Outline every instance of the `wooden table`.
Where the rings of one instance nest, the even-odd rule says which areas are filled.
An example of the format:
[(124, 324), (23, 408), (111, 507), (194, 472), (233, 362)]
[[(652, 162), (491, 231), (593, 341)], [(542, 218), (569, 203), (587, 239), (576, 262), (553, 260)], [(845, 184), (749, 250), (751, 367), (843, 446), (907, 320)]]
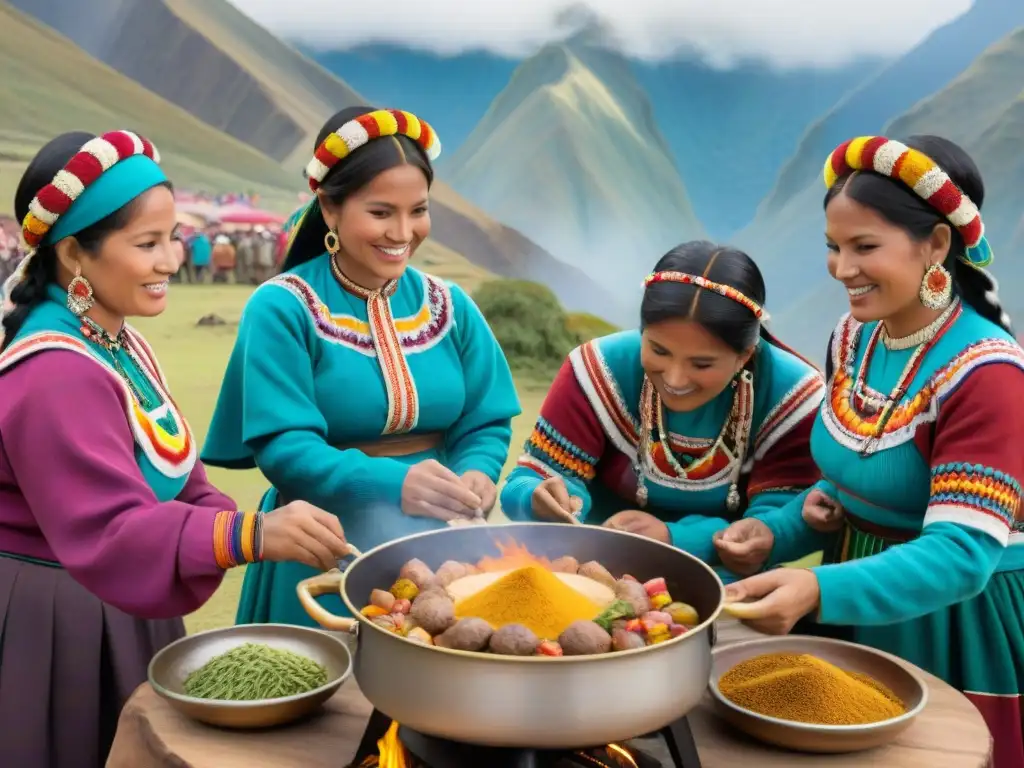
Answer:
[[(322, 715), (290, 727), (262, 732), (234, 732), (211, 728), (182, 717), (146, 685), (140, 687), (125, 706), (107, 768), (315, 768), (344, 768), (353, 759), (372, 709), (352, 679), (328, 702)], [(731, 768), (748, 765), (760, 768), (884, 766), (888, 768), (987, 768), (991, 757), (991, 737), (978, 711), (964, 696), (934, 676), (921, 672), (929, 686), (929, 703), (916, 722), (892, 745), (867, 752), (833, 756), (805, 755), (769, 748), (742, 736), (712, 714), (708, 700), (688, 716), (704, 768)], [(741, 641), (757, 635), (731, 619), (719, 621), (719, 644)]]

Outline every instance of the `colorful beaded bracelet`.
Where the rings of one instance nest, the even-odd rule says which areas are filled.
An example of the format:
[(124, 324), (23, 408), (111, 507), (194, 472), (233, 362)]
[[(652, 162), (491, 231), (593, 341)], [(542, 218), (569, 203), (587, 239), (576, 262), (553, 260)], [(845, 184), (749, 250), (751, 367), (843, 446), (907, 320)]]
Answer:
[(241, 564), (257, 562), (262, 559), (262, 536), (263, 514), (258, 512), (246, 512), (229, 510), (217, 513), (214, 525), (214, 551), (218, 566), (224, 569), (232, 568)]

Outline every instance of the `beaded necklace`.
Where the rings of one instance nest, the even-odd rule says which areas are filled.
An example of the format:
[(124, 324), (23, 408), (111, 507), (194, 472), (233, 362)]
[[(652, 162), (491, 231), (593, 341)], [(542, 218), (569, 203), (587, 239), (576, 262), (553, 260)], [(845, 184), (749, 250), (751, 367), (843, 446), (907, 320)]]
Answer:
[(941, 314), (925, 327), (913, 333), (903, 337), (891, 337), (884, 327), (884, 323), (878, 323), (881, 328), (881, 340), (885, 347), (891, 351), (905, 350), (919, 345), (934, 337), (952, 314), (956, 311), (960, 304), (959, 299), (955, 299)]
[[(730, 473), (730, 487), (726, 497), (726, 507), (732, 513), (738, 511), (741, 501), (738, 486), (743, 460), (752, 430), (754, 396), (753, 387), (753, 373), (745, 368), (731, 384), (735, 392), (729, 415), (715, 441), (702, 456), (696, 458), (689, 464), (692, 469), (721, 451), (728, 457)], [(637, 480), (636, 498), (641, 507), (646, 506), (648, 495), (645, 480), (652, 447), (652, 433), (656, 430), (667, 462), (675, 474), (683, 480), (690, 480), (690, 472), (677, 459), (672, 449), (666, 424), (663, 402), (649, 378), (645, 376), (641, 391), (641, 422), (636, 470)]]
[(394, 294), (398, 284), (398, 280), (391, 280), (379, 289), (375, 290), (368, 289), (356, 283), (345, 275), (341, 269), (336, 255), (330, 257), (330, 265), (333, 276), (346, 291), (365, 301), (369, 301), (376, 295), (382, 296), (386, 298)]
[(940, 316), (941, 324), (932, 323), (913, 337), (929, 330), (930, 336), (923, 336), (908, 360), (889, 395), (883, 399), (867, 392), (866, 378), (874, 352), (884, 331), (884, 324), (879, 321), (870, 336), (858, 371), (853, 375), (855, 353), (851, 352), (845, 371), (854, 381), (852, 395), (857, 401), (850, 403), (864, 411), (871, 410), (878, 415), (873, 431), (861, 444), (859, 455), (867, 456), (873, 453), (896, 407), (906, 394), (926, 355), (960, 316), (962, 308), (958, 300)]
[(114, 370), (129, 388), (139, 405), (146, 411), (151, 411), (161, 404), (143, 394), (117, 356), (117, 352), (123, 349), (139, 371), (143, 369), (135, 357), (129, 344), (125, 344), (125, 332), (123, 326), (116, 337), (112, 336), (101, 326), (90, 318), (82, 316), (80, 331), (85, 338), (101, 347), (109, 353)]

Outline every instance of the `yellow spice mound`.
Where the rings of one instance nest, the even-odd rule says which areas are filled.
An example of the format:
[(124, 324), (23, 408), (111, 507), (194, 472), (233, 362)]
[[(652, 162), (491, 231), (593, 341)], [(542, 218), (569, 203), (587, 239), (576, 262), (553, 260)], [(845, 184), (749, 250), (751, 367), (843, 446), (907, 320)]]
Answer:
[(719, 679), (719, 688), (724, 697), (739, 706), (759, 714), (786, 720), (825, 725), (848, 725), (873, 723), (903, 715), (907, 709), (898, 697), (883, 685), (863, 674), (847, 672), (825, 661), (808, 654), (779, 654), (762, 655), (737, 664)]
[(541, 639), (555, 640), (573, 621), (594, 619), (602, 608), (584, 595), (568, 585), (544, 567), (533, 565), (512, 571), (482, 590), (455, 603), (456, 618), (480, 618), (491, 624), (495, 630), (512, 623), (524, 624)]

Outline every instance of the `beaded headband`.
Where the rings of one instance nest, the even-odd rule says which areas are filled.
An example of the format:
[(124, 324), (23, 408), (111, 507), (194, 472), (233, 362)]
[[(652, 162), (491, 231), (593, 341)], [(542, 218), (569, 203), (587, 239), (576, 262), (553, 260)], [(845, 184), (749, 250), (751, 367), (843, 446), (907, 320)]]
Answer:
[(143, 155), (159, 164), (159, 153), (150, 142), (134, 133), (124, 130), (109, 132), (88, 141), (55, 176), (53, 180), (39, 191), (29, 205), (29, 210), (22, 223), (22, 233), (25, 241), (30, 248), (36, 248), (52, 230), (59, 220), (90, 185), (94, 183), (103, 173), (119, 162), (133, 156)]
[(768, 313), (758, 304), (733, 287), (723, 284), (711, 281), (701, 276), (673, 271), (664, 271), (650, 274), (645, 278), (644, 283), (645, 288), (655, 283), (664, 282), (673, 282), (694, 285), (703, 289), (715, 292), (740, 304), (750, 310), (758, 320), (763, 322), (769, 319)]
[[(159, 166), (159, 153), (149, 141), (129, 131), (113, 131), (89, 140), (35, 196), (29, 204), (29, 210), (22, 222), (22, 236), (30, 249), (3, 284), (4, 303), (0, 315), (5, 316), (14, 309), (10, 296), (13, 290), (24, 278), (39, 245), (75, 234), (90, 226), (151, 187), (167, 180)], [(86, 191), (101, 192), (107, 180), (113, 182), (102, 197), (108, 198), (89, 206)], [(137, 163), (136, 158), (149, 160), (148, 168), (130, 168), (118, 164), (130, 159)], [(125, 178), (115, 179), (118, 174), (104, 175), (114, 167), (125, 170)], [(80, 204), (72, 210), (73, 204), (80, 200)], [(104, 183), (95, 183), (103, 177)]]
[(984, 268), (993, 261), (993, 253), (985, 235), (980, 211), (972, 201), (932, 159), (923, 153), (900, 142), (883, 137), (857, 137), (839, 145), (830, 155), (824, 166), (824, 180), (827, 188), (831, 188), (839, 178), (855, 171), (870, 171), (903, 183), (946, 218), (959, 232), (967, 247), (961, 261), (976, 268)]
[(441, 144), (436, 134), (428, 123), (408, 112), (396, 110), (376, 110), (348, 121), (328, 135), (316, 149), (306, 169), (309, 185), (315, 192), (330, 170), (341, 160), (373, 139), (390, 136), (403, 135), (417, 142), (423, 149), (432, 162), (441, 154)]

